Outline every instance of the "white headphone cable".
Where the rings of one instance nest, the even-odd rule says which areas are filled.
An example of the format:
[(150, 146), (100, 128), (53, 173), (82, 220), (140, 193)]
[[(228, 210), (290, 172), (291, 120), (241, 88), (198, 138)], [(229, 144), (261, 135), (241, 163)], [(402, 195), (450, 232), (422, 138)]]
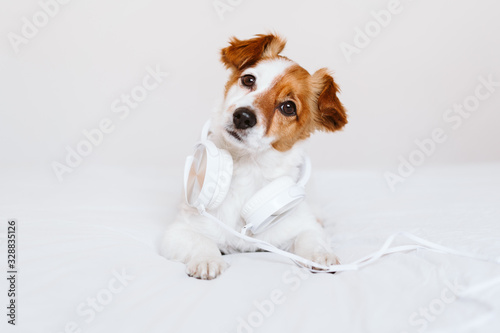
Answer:
[[(477, 260), (500, 264), (500, 258), (492, 259), (485, 256), (458, 251), (430, 241), (426, 240), (407, 232), (399, 232), (389, 236), (380, 249), (362, 258), (357, 260), (350, 264), (338, 264), (330, 266), (325, 266), (289, 252), (280, 249), (264, 241), (250, 237), (244, 234), (238, 232), (225, 224), (216, 217), (208, 213), (202, 205), (198, 210), (200, 214), (215, 222), (224, 229), (233, 235), (254, 244), (261, 249), (278, 254), (293, 260), (296, 264), (301, 264), (307, 268), (312, 272), (335, 272), (356, 270), (372, 263), (387, 254), (410, 251), (418, 249), (425, 249), (436, 252), (444, 253), (466, 257)], [(397, 236), (405, 236), (418, 244), (402, 245), (403, 246), (390, 247)]]

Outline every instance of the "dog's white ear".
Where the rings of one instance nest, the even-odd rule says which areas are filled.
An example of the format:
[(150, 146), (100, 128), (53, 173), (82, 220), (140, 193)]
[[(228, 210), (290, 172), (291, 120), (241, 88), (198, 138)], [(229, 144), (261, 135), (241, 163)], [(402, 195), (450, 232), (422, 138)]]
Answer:
[(322, 68), (313, 74), (312, 79), (315, 84), (318, 96), (317, 105), (318, 108), (314, 114), (314, 118), (317, 129), (332, 132), (340, 129), (347, 124), (347, 115), (344, 107), (336, 95), (340, 90), (326, 68)]
[(254, 38), (246, 40), (239, 40), (233, 36), (230, 40), (229, 46), (221, 50), (221, 60), (227, 69), (242, 70), (255, 64), (260, 59), (268, 57), (275, 57), (282, 51), (286, 44), (286, 40), (279, 36), (272, 34), (266, 35), (258, 35)]

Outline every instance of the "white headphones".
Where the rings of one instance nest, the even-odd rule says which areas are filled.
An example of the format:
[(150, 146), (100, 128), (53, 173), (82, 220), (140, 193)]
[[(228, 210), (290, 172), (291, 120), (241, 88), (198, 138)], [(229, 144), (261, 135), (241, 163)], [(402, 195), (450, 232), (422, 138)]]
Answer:
[[(233, 170), (233, 161), (231, 155), (225, 149), (220, 149), (208, 138), (210, 121), (203, 126), (201, 141), (196, 144), (194, 154), (187, 157), (184, 172), (184, 181), (186, 201), (189, 205), (200, 210), (211, 210), (217, 208), (224, 200), (230, 188)], [(243, 206), (241, 215), (246, 224), (241, 232), (245, 234), (248, 229), (254, 234), (260, 233), (279, 222), (295, 208), (305, 197), (305, 185), (310, 177), (311, 169), (309, 157), (304, 156), (304, 160), (300, 168), (300, 174), (298, 182), (288, 176), (278, 178), (255, 193)]]

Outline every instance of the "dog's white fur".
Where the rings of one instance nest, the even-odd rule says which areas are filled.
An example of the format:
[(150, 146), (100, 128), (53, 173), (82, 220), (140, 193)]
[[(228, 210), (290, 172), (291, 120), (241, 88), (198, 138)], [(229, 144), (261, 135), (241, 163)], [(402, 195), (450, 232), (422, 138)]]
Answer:
[[(241, 230), (245, 223), (240, 216), (242, 207), (252, 195), (275, 179), (286, 175), (297, 179), (304, 152), (302, 144), (297, 142), (290, 150), (282, 152), (272, 148), (273, 138), (266, 136), (261, 113), (256, 110), (257, 123), (254, 127), (247, 129), (241, 142), (227, 132), (233, 128), (233, 111), (239, 107), (251, 107), (255, 110), (254, 97), (272, 87), (274, 81), (294, 62), (281, 58), (259, 62), (256, 66), (246, 69), (243, 74), (251, 74), (256, 77), (258, 84), (256, 90), (250, 92), (239, 83), (232, 86), (228, 91), (222, 106), (212, 117), (210, 138), (218, 147), (229, 151), (234, 161), (233, 175), (228, 195), (223, 203), (211, 213), (235, 230)], [(212, 221), (198, 214), (196, 210), (184, 203), (174, 223), (168, 226), (162, 245), (162, 254), (167, 258), (185, 263), (187, 275), (202, 279), (213, 279), (222, 273), (228, 266), (221, 254), (221, 250), (225, 253), (256, 251), (256, 247), (228, 233)], [(320, 264), (329, 265), (337, 263), (337, 259), (331, 249), (325, 231), (317, 221), (307, 202), (302, 202), (295, 211), (278, 224), (254, 237), (258, 238)]]

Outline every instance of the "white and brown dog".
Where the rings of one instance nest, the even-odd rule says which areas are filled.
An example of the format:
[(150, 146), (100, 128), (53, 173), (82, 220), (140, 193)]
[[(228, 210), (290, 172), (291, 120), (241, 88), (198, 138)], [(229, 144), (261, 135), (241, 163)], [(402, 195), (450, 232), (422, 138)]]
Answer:
[[(311, 75), (303, 68), (286, 57), (279, 55), (286, 43), (281, 37), (271, 34), (247, 40), (230, 39), (230, 45), (221, 51), (221, 61), (232, 72), (225, 88), (223, 104), (212, 117), (210, 139), (220, 148), (226, 149), (233, 157), (233, 174), (229, 191), (223, 203), (211, 213), (236, 230), (240, 231), (245, 224), (241, 216), (243, 204), (260, 189), (274, 180), (285, 175), (297, 179), (304, 154), (301, 142), (317, 130), (333, 132), (342, 128), (347, 122), (345, 109), (337, 97), (338, 88), (331, 75), (323, 68)], [(162, 245), (162, 254), (167, 258), (186, 263), (188, 276), (204, 279), (214, 279), (228, 267), (221, 253), (256, 251), (256, 246), (230, 234), (212, 221), (201, 215), (195, 209), (184, 203), (174, 223), (168, 226)], [(257, 235), (251, 235), (310, 260), (328, 266), (339, 262), (330, 247), (326, 234), (306, 203), (302, 202), (293, 212), (273, 227)]]

